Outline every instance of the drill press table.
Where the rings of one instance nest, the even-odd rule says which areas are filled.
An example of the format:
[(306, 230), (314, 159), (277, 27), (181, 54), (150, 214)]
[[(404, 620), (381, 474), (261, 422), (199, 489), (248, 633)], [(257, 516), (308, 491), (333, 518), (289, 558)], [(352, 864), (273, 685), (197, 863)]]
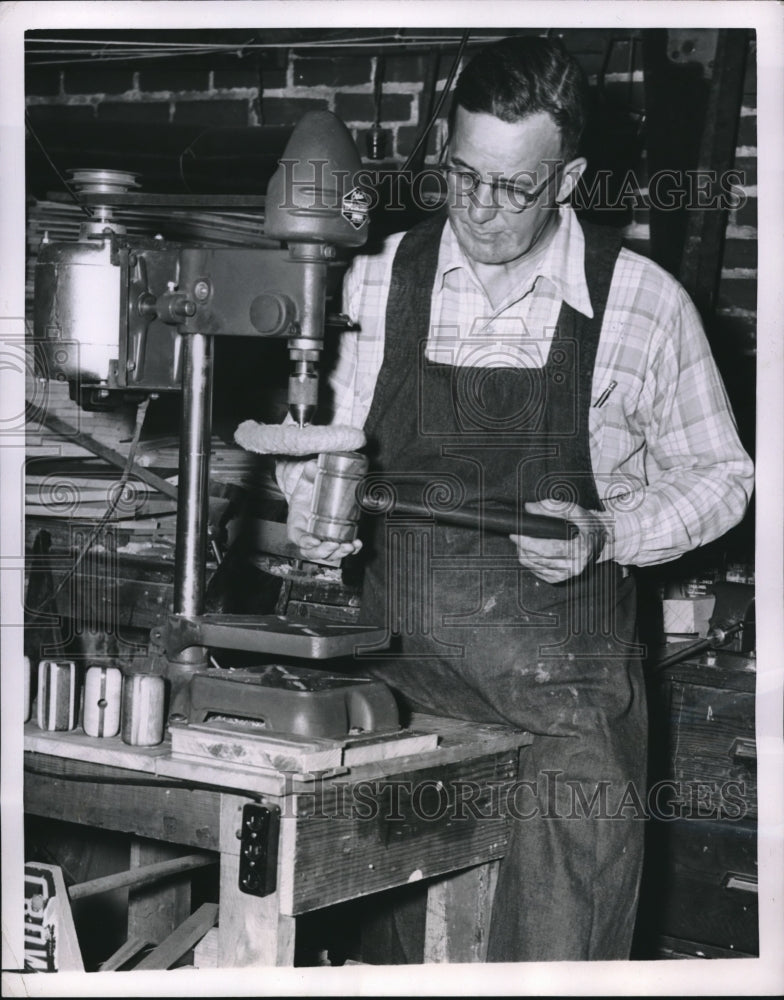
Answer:
[[(507, 834), (506, 801), (517, 774), (517, 752), (531, 737), (508, 728), (416, 715), (411, 729), (438, 734), (438, 748), (316, 775), (244, 767), (225, 762), (174, 757), (168, 742), (154, 748), (129, 747), (117, 739), (94, 740), (80, 732), (44, 732), (32, 723), (25, 726), (25, 811), (30, 814), (117, 831), (169, 845), (217, 852), (221, 864), (216, 966), (223, 968), (293, 964), (297, 915), (422, 879), (429, 880), (425, 962), (483, 961), (497, 858), (503, 855)], [(241, 891), (239, 881), (244, 807), (260, 804), (280, 818), (273, 892), (261, 897)]]

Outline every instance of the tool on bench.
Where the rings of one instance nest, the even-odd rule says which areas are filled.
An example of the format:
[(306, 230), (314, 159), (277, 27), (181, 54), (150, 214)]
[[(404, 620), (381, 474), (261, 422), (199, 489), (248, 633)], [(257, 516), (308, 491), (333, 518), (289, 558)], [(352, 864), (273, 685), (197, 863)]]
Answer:
[(672, 651), (664, 655), (652, 658), (652, 667), (657, 672), (705, 653), (708, 664), (715, 663), (718, 654), (726, 651), (737, 657), (745, 657), (753, 667), (756, 645), (755, 604), (753, 587), (746, 584), (719, 581), (710, 585), (710, 591), (715, 597), (715, 603), (707, 634), (704, 638), (676, 645)]

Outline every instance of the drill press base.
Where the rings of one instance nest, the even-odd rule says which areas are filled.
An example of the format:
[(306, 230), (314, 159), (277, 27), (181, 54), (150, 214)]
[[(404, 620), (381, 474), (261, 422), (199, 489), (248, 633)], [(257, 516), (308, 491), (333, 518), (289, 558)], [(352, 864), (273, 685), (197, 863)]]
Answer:
[(211, 669), (195, 673), (190, 682), (190, 702), (189, 723), (202, 723), (216, 717), (247, 723), (252, 731), (304, 737), (343, 737), (353, 733), (392, 732), (400, 728), (397, 704), (389, 688), (380, 681), (298, 666), (272, 664), (246, 669)]

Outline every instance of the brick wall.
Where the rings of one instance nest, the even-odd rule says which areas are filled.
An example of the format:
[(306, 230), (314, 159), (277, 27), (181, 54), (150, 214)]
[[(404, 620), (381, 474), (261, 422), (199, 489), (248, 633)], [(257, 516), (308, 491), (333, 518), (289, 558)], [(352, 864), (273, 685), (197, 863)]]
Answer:
[[(63, 130), (71, 122), (90, 121), (111, 123), (193, 125), (208, 127), (272, 125), (294, 125), (308, 109), (329, 109), (349, 126), (363, 156), (367, 153), (366, 136), (375, 119), (374, 78), (379, 56), (368, 49), (329, 55), (306, 49), (273, 49), (239, 59), (222, 56), (195, 61), (157, 60), (106, 67), (97, 62), (74, 66), (30, 68), (27, 79), (28, 104), (35, 121), (56, 120)], [(756, 86), (754, 43), (751, 39), (735, 166), (745, 174), (745, 204), (730, 215), (719, 304), (723, 314), (738, 321), (738, 329), (752, 340), (756, 298)], [(381, 166), (399, 166), (414, 148), (428, 103), (425, 88), (429, 55), (413, 52), (384, 55), (381, 123), (387, 134), (386, 155)], [(565, 29), (558, 32), (580, 61), (594, 84), (609, 52), (603, 88), (608, 102), (632, 110), (644, 108), (644, 82), (638, 44), (617, 36), (610, 46), (610, 31)], [(636, 207), (627, 225), (627, 235), (635, 247), (644, 253), (648, 240), (646, 209)], [(446, 133), (443, 113), (428, 142), (426, 163), (433, 163)], [(446, 50), (438, 60), (436, 94), (441, 92), (454, 52)], [(644, 165), (636, 165), (637, 176), (644, 179)]]

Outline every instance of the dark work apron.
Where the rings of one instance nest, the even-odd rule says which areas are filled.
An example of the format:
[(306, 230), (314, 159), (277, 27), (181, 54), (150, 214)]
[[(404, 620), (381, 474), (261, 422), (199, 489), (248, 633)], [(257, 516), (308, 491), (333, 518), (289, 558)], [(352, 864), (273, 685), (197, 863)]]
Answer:
[[(361, 620), (388, 627), (389, 648), (365, 649), (366, 668), (386, 681), (410, 709), (482, 722), (506, 723), (538, 735), (533, 747), (524, 752), (520, 775), (559, 797), (564, 809), (542, 808), (550, 814), (569, 811), (567, 780), (580, 782), (589, 800), (597, 782), (608, 782), (617, 802), (630, 781), (644, 794), (645, 708), (635, 631), (635, 583), (612, 561), (595, 565), (575, 579), (551, 586), (520, 567), (511, 539), (473, 528), (446, 526), (435, 518), (395, 515), (367, 517), (363, 536), (366, 558)], [(432, 219), (405, 234), (394, 260), (386, 318), (385, 353), (366, 427), (371, 461), (370, 493), (413, 500), (431, 509), (501, 503), (521, 511), (523, 503), (551, 496), (593, 510), (602, 509), (591, 467), (588, 424), (594, 364), (606, 299), (620, 243), (615, 233), (586, 226), (586, 275), (595, 317), (589, 319), (563, 304), (544, 368), (462, 367), (427, 361), (425, 350), (443, 219)], [(604, 829), (588, 819), (517, 821), (498, 883), (489, 952), (490, 960), (626, 958), (636, 899), (643, 823), (604, 822)], [(546, 771), (562, 774), (561, 785), (545, 778)]]

